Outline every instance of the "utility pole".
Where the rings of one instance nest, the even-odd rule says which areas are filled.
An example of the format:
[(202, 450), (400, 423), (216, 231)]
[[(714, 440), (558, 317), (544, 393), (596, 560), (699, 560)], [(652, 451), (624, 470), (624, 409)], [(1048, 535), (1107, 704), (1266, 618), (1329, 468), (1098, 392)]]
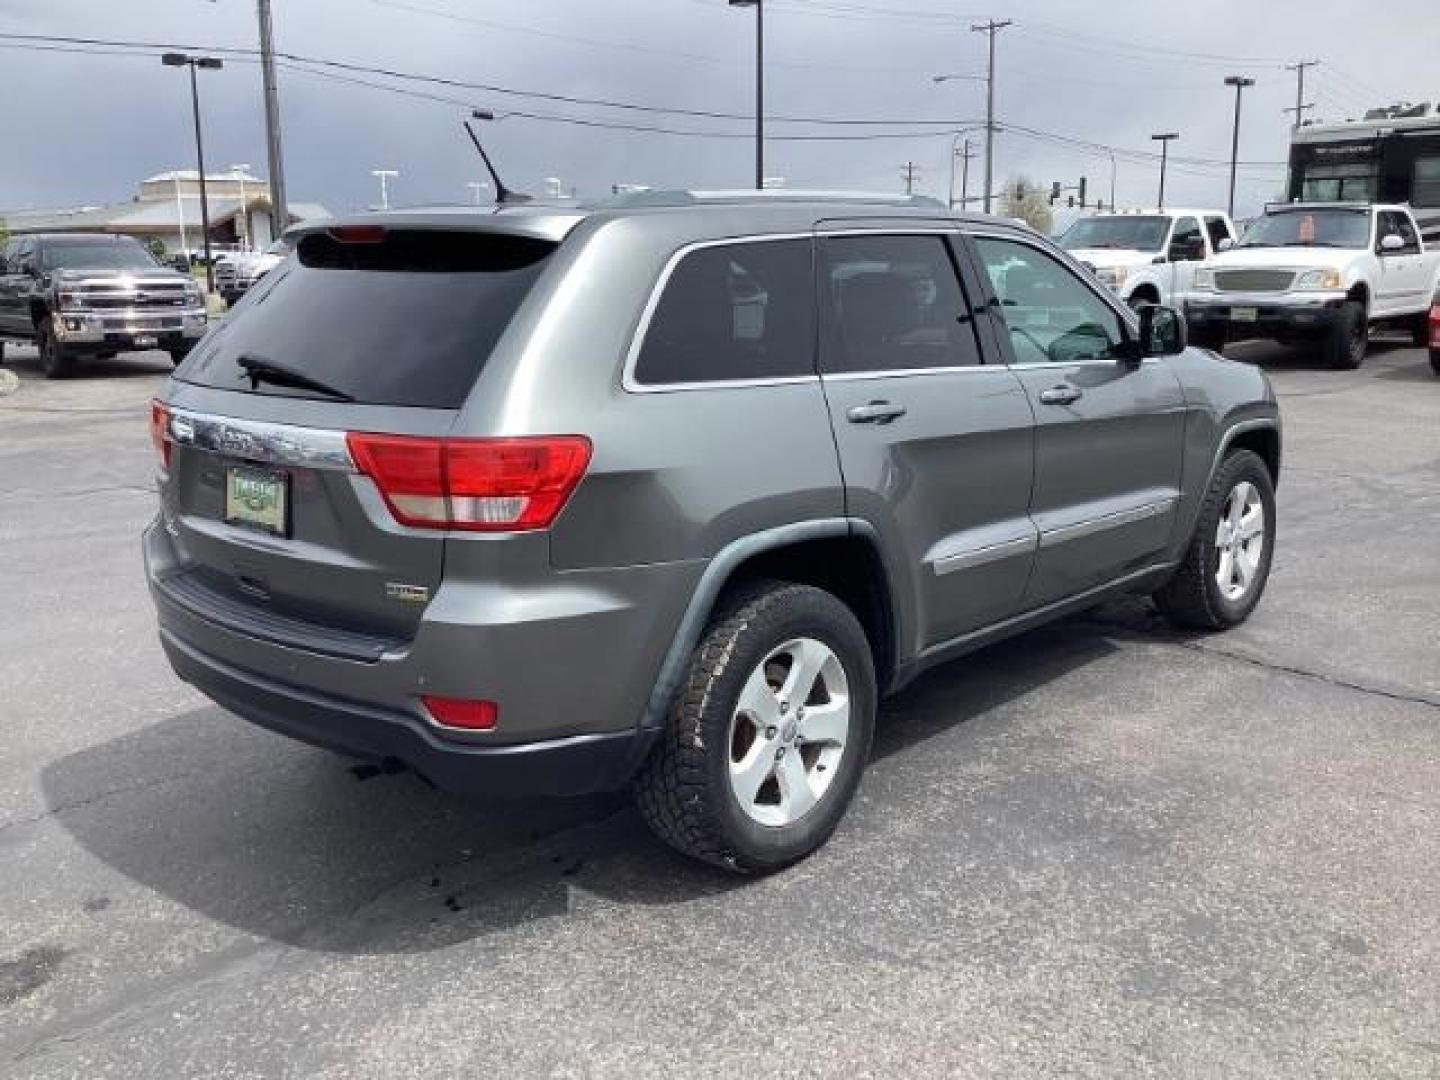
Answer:
[(983, 24), (972, 25), (971, 32), (985, 32), (988, 36), (988, 62), (986, 79), (987, 89), (985, 187), (983, 205), (984, 213), (991, 213), (994, 172), (994, 141), (996, 130), (994, 119), (995, 77), (995, 39), (999, 31), (1013, 24), (1013, 20), (991, 20)]
[(1158, 134), (1151, 134), (1152, 141), (1160, 141), (1162, 149), (1158, 200), (1157, 209), (1164, 210), (1166, 169), (1168, 156), (1168, 142), (1179, 138), (1179, 132), (1167, 132)]
[(1283, 110), (1288, 113), (1294, 112), (1294, 127), (1297, 131), (1302, 125), (1304, 112), (1314, 108), (1314, 103), (1305, 103), (1304, 98), (1305, 73), (1308, 68), (1319, 66), (1320, 60), (1300, 61), (1294, 64), (1286, 65), (1286, 70), (1295, 71), (1297, 75), (1297, 91), (1296, 106), (1292, 109)]
[(258, 0), (258, 13), (267, 143), (270, 194), (273, 214), (271, 229), (272, 238), (282, 235), (289, 226), (288, 204), (285, 183), (277, 83), (273, 52), (273, 33), (270, 0)]
[(970, 160), (973, 155), (971, 150), (970, 141), (967, 136), (964, 142), (962, 157), (961, 211), (968, 207), (968, 180)]
[(1229, 188), (1228, 215), (1233, 218), (1235, 210), (1235, 191), (1238, 160), (1239, 135), (1242, 95), (1245, 88), (1255, 85), (1255, 79), (1243, 76), (1234, 75), (1225, 77), (1224, 84), (1235, 88), (1235, 106)]
[(905, 183), (905, 194), (908, 196), (913, 195), (914, 184), (916, 176), (917, 168), (913, 161), (908, 161), (901, 168), (901, 174)]
[(971, 142), (968, 137), (964, 137), (962, 150), (961, 136), (957, 133), (952, 142), (950, 161), (949, 182), (947, 190), (948, 198), (948, 208), (954, 210), (956, 206), (955, 193), (955, 162), (957, 158), (963, 159), (961, 210), (965, 208), (968, 196), (968, 181), (969, 163), (972, 156)]

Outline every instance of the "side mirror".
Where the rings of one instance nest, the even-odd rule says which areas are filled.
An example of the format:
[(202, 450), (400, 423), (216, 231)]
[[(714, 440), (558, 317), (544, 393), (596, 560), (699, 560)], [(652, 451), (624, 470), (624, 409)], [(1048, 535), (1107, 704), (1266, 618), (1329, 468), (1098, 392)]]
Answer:
[(1380, 243), (1380, 250), (1383, 252), (1397, 252), (1405, 249), (1406, 243), (1404, 239), (1398, 234), (1392, 233), (1384, 236)]
[(1236, 242), (1233, 238), (1227, 237), (1220, 240), (1216, 249), (1219, 252), (1225, 252), (1231, 250), (1236, 247)]
[(1176, 355), (1184, 351), (1188, 343), (1188, 330), (1184, 316), (1176, 309), (1161, 305), (1147, 305), (1139, 309), (1138, 315), (1140, 324), (1139, 339), (1140, 357), (1160, 357)]

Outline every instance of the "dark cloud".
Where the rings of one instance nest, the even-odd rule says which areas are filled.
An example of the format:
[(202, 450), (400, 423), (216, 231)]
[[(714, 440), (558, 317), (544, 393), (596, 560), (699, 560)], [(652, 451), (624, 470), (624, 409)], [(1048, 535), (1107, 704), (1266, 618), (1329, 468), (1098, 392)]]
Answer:
[[(1258, 78), (1246, 99), (1242, 159), (1282, 161), (1295, 82), (1282, 66), (1286, 58), (1325, 57), (1315, 83), (1322, 114), (1334, 117), (1389, 97), (1440, 98), (1433, 55), (1440, 19), (1432, 0), (1393, 0), (1363, 16), (1328, 0), (1216, 0), (1207, 4), (1110, 0), (1103, 4), (995, 2), (993, 14), (1017, 21), (1000, 39), (999, 113), (1002, 122), (1147, 151), (1152, 130), (1180, 130), (1179, 157), (1227, 159), (1232, 100), (1221, 80), (1232, 69)], [(546, 93), (744, 114), (751, 108), (753, 15), (716, 0), (555, 0), (527, 6), (459, 0), (274, 0), (278, 46), (287, 51)], [(101, 202), (128, 197), (141, 176), (193, 163), (184, 75), (147, 58), (0, 49), (6, 137), (0, 168), (0, 207)], [(983, 70), (983, 39), (954, 18), (950, 0), (773, 0), (767, 18), (769, 109), (787, 115), (965, 120), (983, 115), (983, 86), (973, 82), (931, 83), (934, 72), (974, 74)], [(348, 209), (376, 199), (373, 167), (400, 169), (393, 193), (402, 202), (460, 201), (480, 170), (458, 127), (464, 108), (341, 81), (286, 69), (281, 82), (291, 197)], [(548, 175), (595, 194), (617, 181), (682, 186), (745, 186), (752, 174), (750, 141), (610, 131), (509, 118), (485, 132), (512, 184), (539, 189)], [(255, 44), (254, 0), (0, 0), (0, 33), (67, 35), (251, 48)], [(902, 162), (919, 164), (922, 190), (941, 194), (948, 176), (946, 137), (859, 142), (773, 142), (767, 171), (797, 185), (898, 190)], [(213, 169), (243, 162), (265, 172), (258, 66), (229, 60), (225, 71), (202, 76), (208, 159)], [(1092, 191), (1108, 194), (1111, 163), (1102, 153), (1006, 134), (997, 155), (1000, 176), (1023, 173), (1043, 182), (1089, 175)], [(747, 123), (586, 107), (410, 83), (411, 89), (480, 105), (686, 129), (746, 133)], [(1169, 199), (1214, 205), (1224, 201), (1225, 168), (1180, 165), (1170, 174)], [(1121, 202), (1152, 199), (1155, 168), (1121, 160), (1116, 169)], [(1253, 205), (1276, 191), (1284, 169), (1253, 167), (1241, 174), (1240, 201)], [(874, 15), (880, 9), (946, 15), (946, 19)], [(816, 133), (818, 128), (776, 124), (773, 133)]]

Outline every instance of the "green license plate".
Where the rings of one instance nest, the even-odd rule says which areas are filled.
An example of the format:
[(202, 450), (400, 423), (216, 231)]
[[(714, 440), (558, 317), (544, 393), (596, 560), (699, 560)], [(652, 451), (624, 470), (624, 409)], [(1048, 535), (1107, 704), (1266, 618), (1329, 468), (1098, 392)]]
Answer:
[(283, 473), (249, 467), (235, 467), (226, 468), (225, 507), (225, 522), (258, 529), (277, 536), (285, 536), (288, 532), (288, 476)]

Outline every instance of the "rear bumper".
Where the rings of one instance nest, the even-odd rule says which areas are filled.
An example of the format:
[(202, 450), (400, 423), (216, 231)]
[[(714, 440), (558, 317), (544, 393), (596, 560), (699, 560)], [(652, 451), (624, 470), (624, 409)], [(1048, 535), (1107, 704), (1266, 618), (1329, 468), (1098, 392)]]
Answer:
[[(279, 613), (202, 603), (176, 588), (178, 553), (163, 516), (145, 532), (143, 551), (163, 645), (176, 672), (225, 708), (264, 727), (365, 758), (396, 757), (447, 790), (499, 796), (579, 794), (624, 786), (655, 737), (641, 723), (662, 662), (702, 567), (684, 563), (544, 575), (510, 585), (461, 579), (462, 558), (439, 588), (411, 638), (381, 640), (369, 651), (349, 647), (334, 628), (305, 624), (322, 633), (301, 634), (296, 620)], [(426, 694), (498, 702), (500, 725), (492, 732), (455, 731), (437, 726), (420, 700)]]
[(1339, 320), (1345, 301), (1345, 294), (1249, 294), (1227, 293), (1202, 296), (1194, 295), (1187, 297), (1184, 307), (1187, 323), (1194, 329), (1227, 331), (1229, 337), (1274, 337), (1317, 336), (1328, 332)]
[(629, 781), (649, 751), (659, 733), (636, 728), (618, 733), (587, 734), (532, 743), (498, 746), (455, 744), (441, 738), (414, 717), (288, 685), (234, 667), (187, 644), (174, 633), (161, 628), (161, 643), (176, 674), (231, 712), (262, 727), (314, 745), (371, 760), (398, 759), (444, 790), (479, 797), (571, 796), (618, 789)]

